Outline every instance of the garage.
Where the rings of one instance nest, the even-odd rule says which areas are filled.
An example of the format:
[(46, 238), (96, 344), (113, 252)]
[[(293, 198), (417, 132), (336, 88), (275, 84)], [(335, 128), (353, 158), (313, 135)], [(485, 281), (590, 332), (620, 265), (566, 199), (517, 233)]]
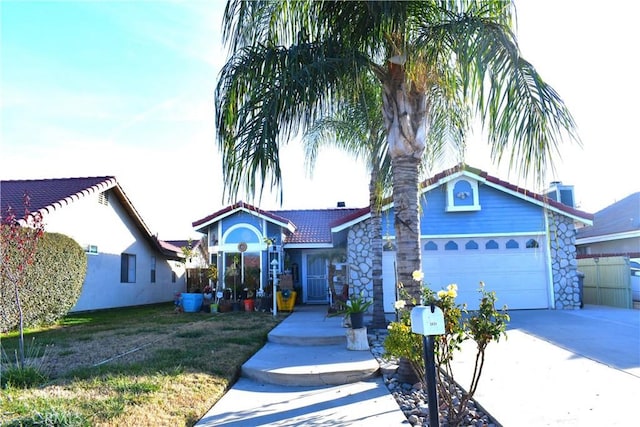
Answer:
[(480, 281), (484, 282), (487, 290), (496, 292), (498, 308), (506, 304), (509, 309), (533, 309), (549, 307), (548, 272), (546, 268), (548, 260), (543, 237), (532, 235), (519, 236), (442, 239), (424, 239), (422, 256), (423, 270), (425, 276), (424, 283), (436, 290), (444, 289), (450, 283), (458, 284), (458, 299), (460, 303), (466, 302), (471, 310), (478, 307), (478, 290)]
[[(537, 235), (500, 236), (422, 239), (422, 258), (424, 281), (435, 291), (446, 288), (450, 283), (458, 284), (458, 303), (467, 303), (469, 309), (477, 309), (479, 302), (479, 283), (484, 281), (486, 290), (496, 292), (497, 299), (496, 306), (500, 309), (504, 304), (510, 309), (545, 309), (550, 307), (549, 273), (547, 269), (548, 262), (547, 247), (543, 236)], [(394, 280), (391, 272), (395, 271), (393, 252), (385, 252), (383, 269), (384, 273), (385, 297), (394, 294)], [(385, 298), (385, 312), (393, 311), (393, 298)]]

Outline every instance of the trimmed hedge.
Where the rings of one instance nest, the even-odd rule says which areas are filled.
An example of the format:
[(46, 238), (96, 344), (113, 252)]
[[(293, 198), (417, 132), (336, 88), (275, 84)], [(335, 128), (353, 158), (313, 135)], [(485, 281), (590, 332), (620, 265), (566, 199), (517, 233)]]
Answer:
[[(25, 327), (47, 324), (51, 324), (65, 316), (76, 303), (80, 295), (87, 270), (87, 257), (82, 247), (74, 239), (62, 234), (45, 232), (38, 242), (35, 258), (33, 264), (27, 267), (25, 285), (20, 290), (20, 295)], [(12, 284), (2, 281), (2, 292), (0, 292), (0, 314), (2, 314), (2, 332), (18, 329), (18, 313)]]

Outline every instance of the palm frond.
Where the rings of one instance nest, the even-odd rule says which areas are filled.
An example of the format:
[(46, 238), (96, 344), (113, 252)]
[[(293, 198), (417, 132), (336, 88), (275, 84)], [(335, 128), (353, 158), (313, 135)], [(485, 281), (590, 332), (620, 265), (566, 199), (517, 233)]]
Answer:
[(258, 45), (241, 49), (223, 66), (216, 91), (216, 124), (218, 131), (218, 140), (223, 156), (223, 177), (230, 197), (242, 187), (250, 194), (255, 194), (256, 182), (260, 182), (260, 195), (267, 184), (276, 187), (280, 184), (279, 148), (308, 124), (335, 109), (333, 99), (340, 94), (345, 81), (352, 80), (368, 68), (368, 59), (357, 53), (343, 51), (340, 45), (329, 41), (324, 43), (311, 43), (293, 46), (289, 48)]

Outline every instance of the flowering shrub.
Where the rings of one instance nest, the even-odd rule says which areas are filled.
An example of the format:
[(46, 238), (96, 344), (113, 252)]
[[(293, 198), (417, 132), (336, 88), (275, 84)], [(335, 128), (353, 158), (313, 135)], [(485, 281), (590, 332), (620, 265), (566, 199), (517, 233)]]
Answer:
[[(445, 289), (436, 292), (422, 285), (421, 292), (421, 302), (425, 305), (434, 304), (443, 310), (446, 334), (435, 337), (435, 358), (437, 369), (437, 384), (440, 401), (446, 404), (448, 412), (448, 424), (454, 426), (462, 422), (467, 411), (467, 404), (472, 398), (477, 388), (485, 358), (485, 348), (492, 340), (498, 342), (502, 335), (506, 336), (506, 326), (510, 319), (506, 311), (506, 307), (499, 311), (495, 309), (496, 293), (485, 291), (484, 283), (480, 282), (480, 302), (478, 310), (468, 311), (466, 304), (456, 304), (457, 285), (451, 284)], [(400, 283), (399, 292), (402, 299), (395, 303), (399, 319), (388, 326), (388, 335), (384, 344), (385, 356), (407, 360), (424, 384), (425, 378), (423, 336), (412, 333), (410, 313), (404, 306), (416, 306), (416, 301), (410, 298)], [(471, 382), (466, 392), (457, 387), (452, 368), (452, 362), (456, 353), (461, 349), (462, 343), (471, 338), (476, 344), (476, 361)], [(421, 283), (424, 274), (417, 271), (412, 274), (415, 281)]]

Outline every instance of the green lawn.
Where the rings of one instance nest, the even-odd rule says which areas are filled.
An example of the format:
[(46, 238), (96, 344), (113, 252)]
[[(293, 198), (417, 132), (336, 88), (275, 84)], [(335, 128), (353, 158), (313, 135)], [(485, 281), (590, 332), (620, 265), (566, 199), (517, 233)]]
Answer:
[[(237, 378), (241, 365), (265, 343), (267, 334), (284, 316), (273, 317), (270, 313), (247, 312), (217, 313), (173, 313), (173, 303), (143, 307), (111, 310), (67, 316), (58, 326), (26, 332), (25, 340), (29, 354), (37, 356), (29, 360), (48, 372), (48, 379), (41, 385), (24, 389), (9, 385), (3, 389), (0, 399), (0, 418), (3, 426), (57, 425), (74, 426), (185, 426), (190, 426), (199, 420)], [(0, 343), (5, 354), (11, 358), (17, 345), (16, 334), (2, 335)], [(6, 362), (0, 375), (7, 375)]]

